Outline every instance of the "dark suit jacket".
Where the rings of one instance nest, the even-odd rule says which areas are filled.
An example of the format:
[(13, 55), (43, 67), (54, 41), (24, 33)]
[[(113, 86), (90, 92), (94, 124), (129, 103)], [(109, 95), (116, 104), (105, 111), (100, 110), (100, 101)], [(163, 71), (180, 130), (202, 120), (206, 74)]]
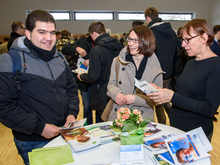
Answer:
[(214, 53), (220, 57), (220, 48), (218, 43), (214, 40), (212, 43), (214, 44), (210, 46), (210, 48)]

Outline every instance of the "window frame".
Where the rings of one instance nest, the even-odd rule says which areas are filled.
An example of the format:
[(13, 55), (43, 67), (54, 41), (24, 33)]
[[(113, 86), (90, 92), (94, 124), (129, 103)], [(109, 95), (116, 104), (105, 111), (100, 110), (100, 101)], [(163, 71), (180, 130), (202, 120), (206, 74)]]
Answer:
[[(72, 11), (68, 10), (45, 10), (48, 12), (52, 15), (51, 13), (69, 13), (69, 19), (57, 19), (53, 16), (56, 22), (57, 21), (72, 21), (73, 20), (72, 17)], [(26, 12), (26, 16), (31, 12), (34, 10), (27, 10)]]

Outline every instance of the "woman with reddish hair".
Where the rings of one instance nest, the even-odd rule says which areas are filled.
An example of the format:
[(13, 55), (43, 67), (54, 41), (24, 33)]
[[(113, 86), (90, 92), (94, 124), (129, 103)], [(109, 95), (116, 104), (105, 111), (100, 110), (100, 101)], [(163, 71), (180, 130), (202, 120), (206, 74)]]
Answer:
[(213, 133), (213, 123), (212, 118), (219, 106), (220, 102), (220, 84), (219, 86), (220, 78), (220, 59), (217, 55), (213, 53), (209, 47), (214, 39), (214, 35), (211, 28), (208, 24), (205, 19), (193, 19), (185, 24), (181, 30), (182, 44), (189, 56), (190, 57), (196, 57), (193, 59), (188, 61), (182, 73), (178, 78), (176, 84), (176, 92), (168, 89), (163, 89), (155, 85), (155, 87), (160, 91), (148, 94), (149, 97), (160, 104), (168, 102), (172, 102), (172, 107), (170, 115), (170, 125), (174, 127), (178, 128), (184, 131), (189, 131), (198, 127), (202, 127), (206, 135), (210, 141)]

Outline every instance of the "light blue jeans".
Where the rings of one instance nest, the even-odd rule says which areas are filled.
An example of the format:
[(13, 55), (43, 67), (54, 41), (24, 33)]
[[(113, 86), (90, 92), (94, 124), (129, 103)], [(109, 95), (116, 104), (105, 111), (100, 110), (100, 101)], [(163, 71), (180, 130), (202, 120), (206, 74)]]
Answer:
[(31, 152), (33, 149), (40, 148), (44, 147), (48, 142), (48, 141), (37, 142), (33, 141), (29, 142), (31, 141), (22, 141), (18, 140), (15, 138), (14, 137), (14, 141), (18, 151), (18, 153), (22, 158), (24, 162), (25, 165), (29, 165), (28, 151), (29, 152)]

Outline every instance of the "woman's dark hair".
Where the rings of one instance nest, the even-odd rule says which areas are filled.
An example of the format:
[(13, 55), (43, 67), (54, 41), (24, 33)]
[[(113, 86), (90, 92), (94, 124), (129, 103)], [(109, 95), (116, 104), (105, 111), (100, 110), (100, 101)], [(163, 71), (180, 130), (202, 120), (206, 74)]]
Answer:
[(203, 38), (202, 34), (206, 33), (208, 35), (207, 46), (213, 45), (212, 44), (213, 39), (214, 41), (214, 34), (211, 28), (205, 19), (194, 19), (190, 21), (185, 24), (182, 28), (180, 34), (182, 38), (183, 34), (184, 33), (185, 33), (190, 36), (193, 37), (192, 34), (191, 36), (192, 31), (196, 33), (196, 34), (201, 36)]
[[(138, 53), (143, 54), (146, 56), (150, 57), (154, 52), (156, 47), (156, 43), (154, 35), (152, 32), (147, 26), (143, 25), (138, 25), (140, 26), (137, 26), (132, 29), (131, 29), (129, 33), (132, 31), (134, 31), (136, 34), (138, 38), (139, 42), (138, 42), (139, 44), (138, 49)], [(128, 53), (130, 53), (129, 46), (127, 48)]]
[(51, 23), (54, 23), (56, 29), (56, 24), (55, 20), (52, 15), (48, 12), (43, 10), (35, 10), (33, 11), (29, 14), (28, 15), (26, 21), (26, 29), (30, 31), (31, 33), (36, 26), (36, 21)]

